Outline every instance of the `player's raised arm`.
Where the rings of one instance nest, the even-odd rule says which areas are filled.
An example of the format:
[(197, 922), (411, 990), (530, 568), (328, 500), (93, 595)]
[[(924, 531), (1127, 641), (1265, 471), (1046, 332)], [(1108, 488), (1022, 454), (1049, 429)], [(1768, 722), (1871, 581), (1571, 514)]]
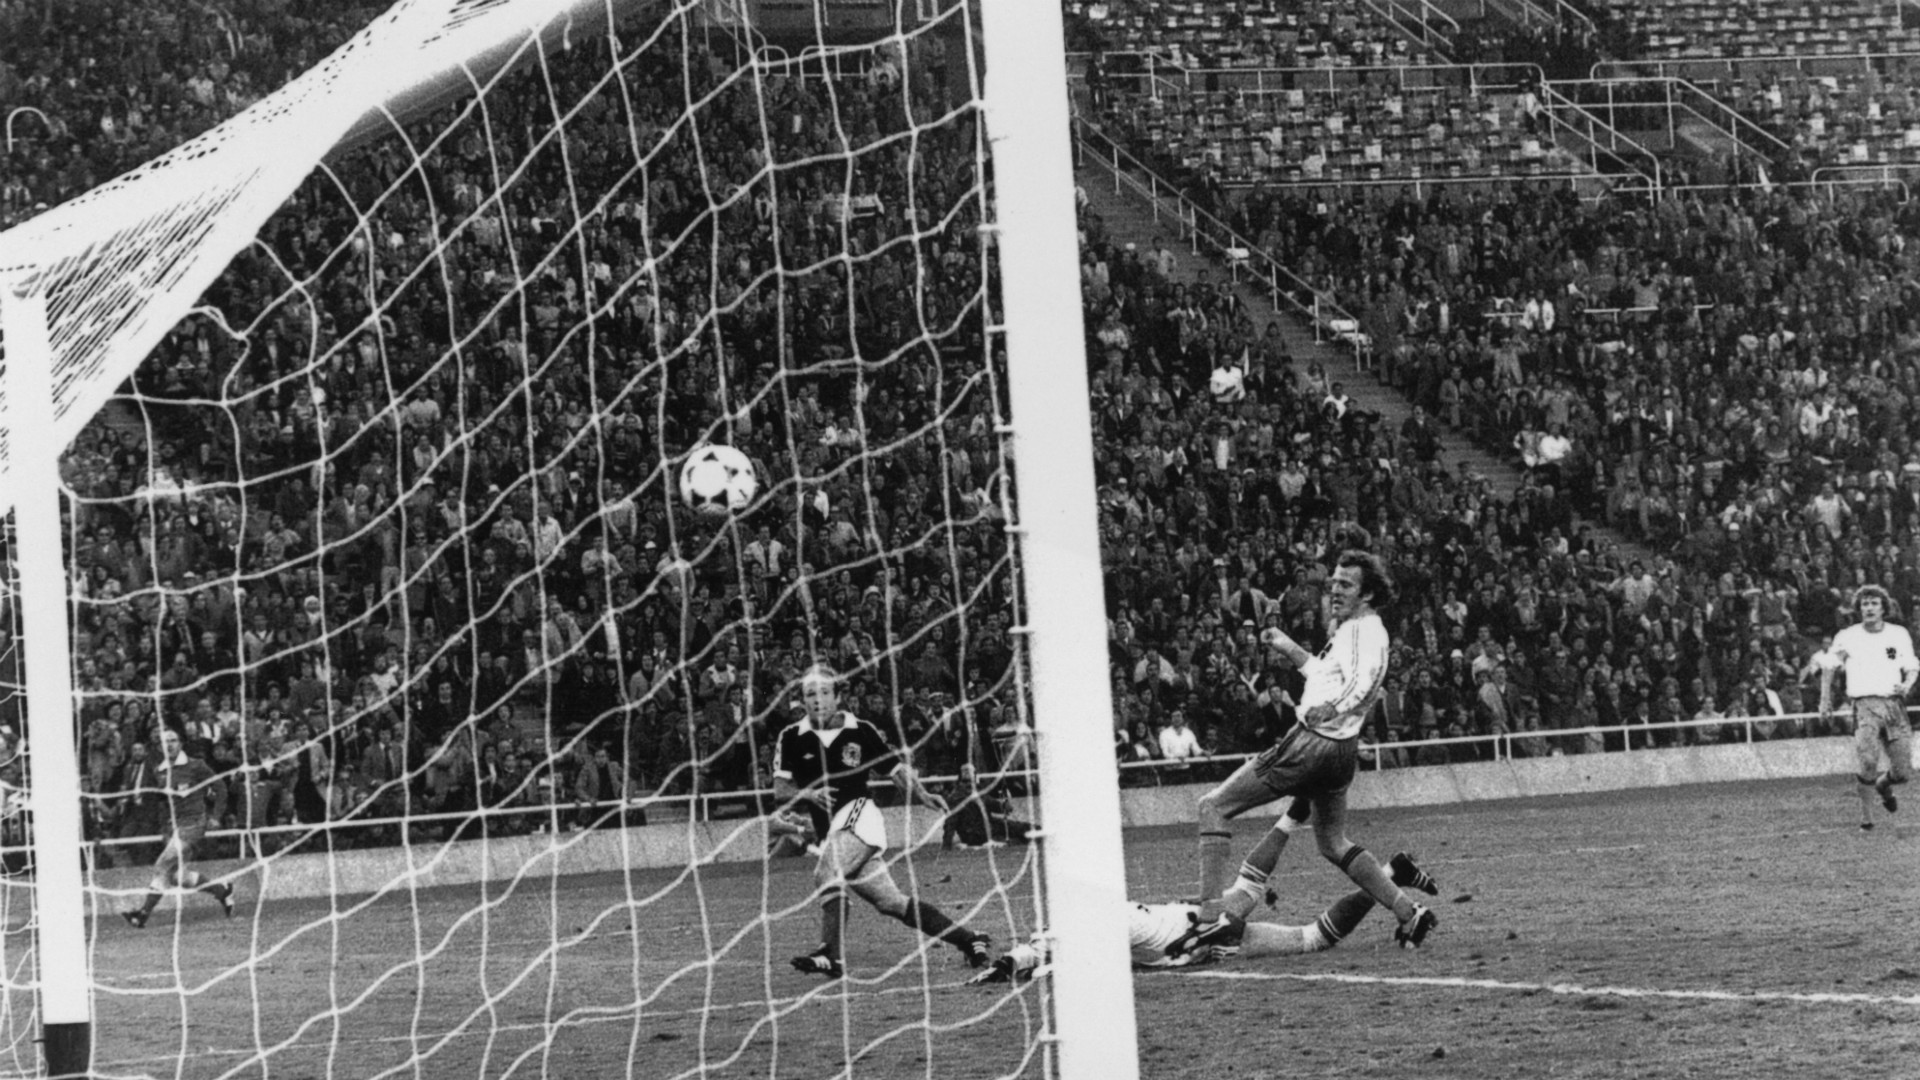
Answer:
[(1313, 656), (1282, 630), (1276, 627), (1271, 627), (1261, 632), (1260, 642), (1285, 658), (1297, 668), (1304, 669)]

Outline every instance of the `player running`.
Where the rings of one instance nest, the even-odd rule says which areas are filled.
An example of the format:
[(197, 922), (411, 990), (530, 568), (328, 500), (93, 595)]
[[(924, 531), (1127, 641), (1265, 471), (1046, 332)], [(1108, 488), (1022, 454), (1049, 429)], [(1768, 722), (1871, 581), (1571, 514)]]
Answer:
[[(1392, 910), (1400, 924), (1395, 936), (1403, 946), (1419, 946), (1439, 921), (1431, 910), (1410, 900), (1373, 855), (1345, 835), (1346, 793), (1356, 770), (1359, 733), (1381, 690), (1389, 659), (1390, 637), (1377, 610), (1392, 602), (1392, 583), (1375, 555), (1350, 549), (1341, 555), (1327, 589), (1335, 628), (1324, 651), (1316, 658), (1281, 631), (1269, 630), (1262, 640), (1294, 663), (1305, 675), (1299, 721), (1276, 745), (1241, 767), (1199, 801), (1200, 900), (1204, 903), (1221, 899), (1230, 847), (1230, 819), (1288, 795), (1307, 805), (1320, 853), (1376, 901)], [(1240, 872), (1236, 891), (1258, 897), (1275, 865), (1286, 836), (1277, 825), (1250, 853)], [(1225, 926), (1235, 911), (1223, 904), (1218, 924)]]
[(208, 828), (209, 804), (224, 805), (226, 798), (225, 784), (203, 760), (190, 757), (183, 748), (181, 736), (169, 727), (161, 730), (163, 756), (159, 766), (160, 787), (167, 795), (172, 826), (169, 838), (155, 864), (155, 875), (140, 909), (120, 912), (125, 920), (136, 928), (144, 928), (166, 889), (174, 887), (205, 892), (218, 902), (229, 919), (234, 913), (234, 888), (229, 884), (205, 881), (202, 875), (189, 868), (197, 848)]
[[(1246, 959), (1307, 954), (1330, 949), (1346, 938), (1374, 908), (1375, 900), (1364, 891), (1354, 891), (1328, 907), (1311, 925), (1294, 926), (1262, 921), (1250, 922), (1234, 915), (1211, 925), (1203, 924), (1199, 905), (1185, 903), (1131, 904), (1128, 919), (1132, 963), (1135, 969), (1177, 968), (1235, 956)], [(994, 961), (989, 970), (969, 981), (977, 985), (1029, 979), (1046, 959), (1041, 950), (1031, 945), (1019, 945)], [(1397, 885), (1437, 894), (1438, 884), (1405, 853), (1395, 854), (1389, 862), (1391, 880)]]
[(983, 967), (991, 960), (990, 937), (956, 923), (932, 905), (903, 893), (882, 856), (888, 843), (881, 811), (867, 796), (872, 775), (884, 769), (903, 793), (943, 815), (949, 810), (943, 798), (922, 786), (904, 757), (893, 748), (875, 725), (839, 709), (836, 674), (825, 665), (814, 665), (799, 683), (806, 716), (782, 731), (776, 745), (773, 772), (776, 798), (783, 804), (801, 803), (813, 819), (815, 835), (821, 837), (813, 881), (822, 896), (822, 944), (812, 953), (791, 960), (797, 971), (834, 978), (843, 976), (843, 934), (848, 890), (861, 897), (881, 912), (958, 948), (972, 967)]
[[(1854, 741), (1859, 768), (1856, 776), (1862, 812), (1861, 831), (1872, 830), (1870, 791), (1876, 792), (1885, 810), (1893, 814), (1899, 805), (1892, 787), (1906, 783), (1911, 773), (1911, 726), (1904, 703), (1920, 671), (1909, 629), (1886, 622), (1891, 604), (1886, 590), (1870, 583), (1854, 591), (1853, 605), (1861, 621), (1839, 631), (1826, 651), (1831, 660), (1822, 666), (1821, 717), (1823, 725), (1832, 723), (1832, 679), (1836, 668), (1844, 671), (1855, 722)], [(1888, 765), (1884, 772), (1880, 766), (1883, 751)]]

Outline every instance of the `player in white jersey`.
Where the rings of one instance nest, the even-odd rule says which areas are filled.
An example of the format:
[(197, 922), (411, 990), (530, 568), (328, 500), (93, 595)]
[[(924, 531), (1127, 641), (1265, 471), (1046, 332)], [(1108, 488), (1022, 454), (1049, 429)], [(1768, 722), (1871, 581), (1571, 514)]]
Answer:
[[(1831, 722), (1832, 678), (1836, 669), (1844, 671), (1855, 722), (1854, 739), (1859, 768), (1856, 776), (1862, 811), (1861, 830), (1872, 830), (1870, 790), (1877, 793), (1884, 808), (1890, 813), (1899, 809), (1893, 786), (1905, 783), (1911, 772), (1911, 726), (1904, 703), (1920, 670), (1909, 630), (1886, 622), (1891, 606), (1887, 592), (1878, 585), (1863, 585), (1854, 594), (1854, 607), (1861, 621), (1838, 632), (1827, 651), (1838, 663), (1823, 667), (1821, 705), (1823, 723)], [(1887, 768), (1880, 768), (1883, 753)]]
[[(1236, 916), (1210, 928), (1203, 925), (1200, 906), (1190, 903), (1130, 904), (1128, 913), (1129, 945), (1134, 969), (1177, 968), (1235, 956), (1245, 959), (1308, 954), (1332, 948), (1350, 934), (1376, 905), (1365, 891), (1354, 891), (1327, 908), (1313, 923), (1301, 926), (1246, 921)], [(999, 983), (1031, 976), (1046, 958), (1041, 949), (1033, 945), (1021, 945), (1009, 950), (971, 983)], [(1403, 852), (1389, 860), (1394, 884), (1437, 894), (1437, 884)]]
[[(1377, 611), (1392, 601), (1392, 583), (1376, 557), (1364, 551), (1348, 550), (1340, 556), (1327, 590), (1335, 626), (1327, 646), (1317, 658), (1277, 630), (1263, 640), (1302, 670), (1307, 682), (1299, 704), (1299, 722), (1272, 748), (1247, 763), (1199, 801), (1200, 901), (1221, 900), (1230, 846), (1229, 820), (1250, 810), (1288, 796), (1307, 805), (1320, 852), (1377, 902), (1391, 909), (1401, 925), (1395, 934), (1404, 946), (1419, 946), (1439, 920), (1429, 909), (1412, 901), (1391, 879), (1377, 859), (1345, 835), (1346, 792), (1356, 771), (1359, 733), (1382, 688), (1389, 660), (1390, 637)], [(1259, 895), (1284, 843), (1284, 833), (1268, 833), (1243, 866), (1236, 893)], [(1237, 912), (1234, 904), (1222, 904), (1221, 923)]]

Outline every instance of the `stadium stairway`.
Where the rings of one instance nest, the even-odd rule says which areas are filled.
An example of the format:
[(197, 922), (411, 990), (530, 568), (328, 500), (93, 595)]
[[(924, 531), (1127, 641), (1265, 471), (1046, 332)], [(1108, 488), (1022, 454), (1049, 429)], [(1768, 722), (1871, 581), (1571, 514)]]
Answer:
[[(1291, 311), (1276, 308), (1265, 293), (1236, 280), (1236, 292), (1262, 332), (1269, 321), (1277, 324), (1298, 366), (1319, 360), (1332, 380), (1341, 382), (1357, 407), (1378, 413), (1394, 431), (1411, 416), (1412, 406), (1399, 391), (1377, 379), (1377, 368), (1361, 370), (1350, 351), (1336, 344), (1317, 340), (1313, 328)], [(1181, 224), (1157, 215), (1155, 206), (1133, 194), (1116, 192), (1109, 174), (1083, 167), (1075, 176), (1087, 197), (1089, 209), (1102, 218), (1110, 241), (1116, 245), (1135, 244), (1144, 252), (1163, 239), (1172, 242), (1181, 239)], [(1441, 431), (1439, 459), (1451, 473), (1464, 465), (1468, 472), (1486, 477), (1496, 497), (1510, 498), (1524, 477), (1516, 461), (1488, 452), (1456, 432)], [(1200, 268), (1207, 267), (1211, 281), (1231, 273), (1228, 267), (1208, 254), (1195, 251), (1190, 241), (1176, 243), (1178, 257), (1173, 274), (1174, 281), (1195, 282)], [(1654, 565), (1653, 553), (1600, 521), (1582, 518), (1578, 523), (1592, 525), (1597, 538), (1610, 545), (1623, 564), (1635, 558)]]
[[(1313, 328), (1291, 312), (1275, 308), (1265, 293), (1236, 280), (1235, 291), (1261, 331), (1270, 322), (1277, 324), (1299, 368), (1318, 360), (1332, 381), (1341, 382), (1357, 407), (1379, 413), (1395, 432), (1411, 414), (1412, 406), (1397, 390), (1380, 382), (1373, 372), (1360, 369), (1351, 351), (1333, 343), (1317, 341)], [(1157, 220), (1154, 208), (1128, 194), (1114, 192), (1111, 180), (1103, 184), (1097, 171), (1083, 170), (1077, 178), (1088, 199), (1089, 208), (1103, 219), (1110, 239), (1115, 245), (1135, 244), (1143, 251), (1150, 250), (1159, 239), (1175, 241), (1181, 230), (1178, 222)], [(1523, 477), (1518, 466), (1481, 449), (1455, 433), (1442, 432), (1440, 460), (1452, 471), (1464, 462), (1469, 470), (1486, 476), (1498, 496), (1509, 498)], [(1186, 282), (1197, 280), (1199, 268), (1205, 267), (1213, 281), (1229, 274), (1229, 268), (1204, 253), (1195, 253), (1190, 244), (1180, 243), (1173, 279)]]

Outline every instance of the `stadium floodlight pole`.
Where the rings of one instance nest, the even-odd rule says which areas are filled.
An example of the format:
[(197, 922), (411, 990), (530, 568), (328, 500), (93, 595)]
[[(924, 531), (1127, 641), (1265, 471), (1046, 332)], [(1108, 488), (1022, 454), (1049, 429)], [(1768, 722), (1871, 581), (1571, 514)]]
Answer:
[(26, 697), (26, 743), (35, 881), (35, 916), (43, 1052), (49, 1077), (83, 1077), (89, 1074), (91, 1053), (91, 984), (85, 918), (87, 908), (82, 860), (81, 788), (74, 712), (67, 583), (63, 554), (59, 462), (63, 442), (44, 433), (54, 402), (47, 300), (21, 276), (0, 279), (0, 330), (4, 330), (6, 429), (11, 434), (5, 483), (14, 490), (15, 536)]
[(1078, 242), (1061, 6), (1029, 0), (983, 0), (986, 129), (991, 149), (1014, 447), (1024, 591), (1027, 602), (1047, 910), (1045, 931), (1051, 940), (1053, 1017), (1059, 1075), (1067, 1080), (1135, 1080), (1138, 1067), (1120, 830), (1118, 772), (1112, 748), (1103, 591), (1094, 492), (1093, 449), (1079, 287)]

